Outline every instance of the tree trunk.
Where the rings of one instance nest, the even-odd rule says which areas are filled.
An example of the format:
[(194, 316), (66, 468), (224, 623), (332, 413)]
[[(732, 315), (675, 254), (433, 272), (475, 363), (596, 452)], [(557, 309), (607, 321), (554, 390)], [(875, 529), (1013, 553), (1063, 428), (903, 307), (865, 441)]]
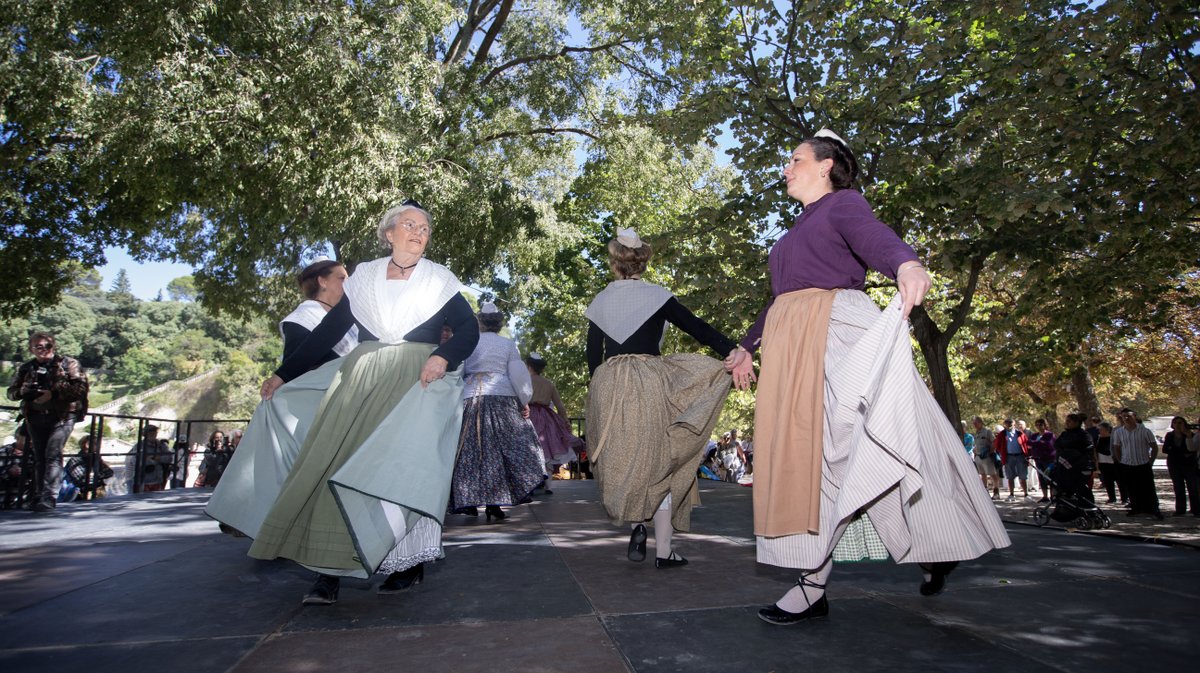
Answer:
[(1100, 404), (1092, 382), (1088, 365), (1079, 362), (1071, 371), (1072, 392), (1075, 398), (1077, 409), (1088, 417), (1101, 416)]
[(924, 310), (918, 306), (910, 313), (910, 319), (914, 329), (914, 333), (926, 362), (930, 377), (933, 395), (957, 433), (961, 430), (961, 414), (953, 381), (951, 377), (947, 352), (951, 335), (942, 332)]

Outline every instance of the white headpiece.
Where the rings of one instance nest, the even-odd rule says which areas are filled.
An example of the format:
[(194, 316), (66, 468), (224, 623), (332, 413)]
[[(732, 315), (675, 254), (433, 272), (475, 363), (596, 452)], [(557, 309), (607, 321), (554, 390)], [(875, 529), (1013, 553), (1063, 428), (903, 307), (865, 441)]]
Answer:
[(616, 240), (623, 245), (632, 249), (641, 248), (642, 242), (635, 231), (631, 228), (622, 229), (618, 227), (617, 232)]
[(826, 128), (823, 128), (814, 134), (814, 137), (822, 137), (832, 139), (843, 144), (848, 150), (849, 146), (848, 143), (836, 133), (831, 130)]
[(492, 314), (499, 313), (499, 311), (495, 304), (491, 302), (486, 302), (481, 305), (480, 314)]
[(540, 361), (544, 359), (539, 353), (535, 352), (531, 352), (527, 355), (529, 359), (536, 360)]

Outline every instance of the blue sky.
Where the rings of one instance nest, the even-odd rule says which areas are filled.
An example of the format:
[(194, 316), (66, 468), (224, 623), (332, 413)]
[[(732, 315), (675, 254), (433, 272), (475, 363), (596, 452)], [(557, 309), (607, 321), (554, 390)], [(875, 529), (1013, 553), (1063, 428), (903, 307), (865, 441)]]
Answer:
[(188, 265), (166, 262), (139, 262), (131, 258), (125, 250), (120, 248), (105, 248), (105, 255), (108, 263), (99, 269), (103, 278), (102, 289), (106, 290), (110, 288), (120, 269), (125, 269), (131, 283), (133, 294), (140, 299), (153, 300), (161, 289), (165, 297), (165, 286), (176, 278), (189, 275), (194, 271)]

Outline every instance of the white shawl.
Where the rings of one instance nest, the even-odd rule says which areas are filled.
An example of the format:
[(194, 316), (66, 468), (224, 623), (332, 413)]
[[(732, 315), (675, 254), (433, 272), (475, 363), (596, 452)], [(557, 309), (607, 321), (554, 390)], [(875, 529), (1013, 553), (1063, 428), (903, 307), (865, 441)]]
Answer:
[[(293, 311), (280, 321), (279, 326), (281, 337), (283, 336), (283, 323), (290, 322), (305, 328), (311, 332), (322, 320), (327, 313), (320, 303), (314, 300), (306, 300), (297, 306)], [(345, 335), (332, 349), (339, 357), (344, 356), (351, 352), (358, 343), (358, 330), (357, 325), (352, 325)]]
[[(390, 281), (386, 278), (390, 256), (359, 264), (343, 285), (350, 300), (353, 314), (360, 324), (384, 343), (403, 343), (405, 335), (431, 318), (455, 295), (464, 287), (451, 271), (442, 265), (422, 258), (406, 281)], [(403, 283), (403, 289), (393, 300), (389, 296), (387, 283)]]
[(585, 316), (618, 344), (623, 343), (636, 331), (673, 296), (668, 289), (636, 279), (614, 280), (595, 297), (585, 312)]

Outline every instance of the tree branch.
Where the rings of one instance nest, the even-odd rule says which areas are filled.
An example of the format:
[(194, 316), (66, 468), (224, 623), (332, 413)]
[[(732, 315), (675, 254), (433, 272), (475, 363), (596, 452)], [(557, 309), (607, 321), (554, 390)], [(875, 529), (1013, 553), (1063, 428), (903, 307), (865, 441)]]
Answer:
[(607, 50), (633, 43), (635, 40), (622, 40), (592, 47), (574, 47), (564, 46), (558, 52), (528, 56), (513, 59), (491, 70), (481, 81), (481, 86), (485, 86), (492, 80), (508, 69), (530, 63), (552, 60), (564, 57), (572, 53), (593, 53)]
[(510, 13), (513, 4), (513, 0), (503, 0), (499, 10), (496, 16), (489, 27), (476, 54), (471, 68), (476, 68), (485, 62), (488, 55), (500, 32), (505, 24)]
[(584, 129), (572, 127), (547, 127), (545, 128), (538, 128), (521, 131), (513, 131), (503, 132), (483, 137), (477, 140), (478, 143), (488, 142), (505, 138), (544, 134), (545, 135), (555, 135), (561, 133), (571, 133), (585, 136), (591, 139), (599, 141), (600, 137)]
[(949, 341), (964, 324), (972, 306), (973, 299), (984, 264), (989, 255), (979, 255), (971, 259), (968, 281), (962, 293), (962, 297), (953, 311), (951, 320), (943, 333), (948, 345)]

